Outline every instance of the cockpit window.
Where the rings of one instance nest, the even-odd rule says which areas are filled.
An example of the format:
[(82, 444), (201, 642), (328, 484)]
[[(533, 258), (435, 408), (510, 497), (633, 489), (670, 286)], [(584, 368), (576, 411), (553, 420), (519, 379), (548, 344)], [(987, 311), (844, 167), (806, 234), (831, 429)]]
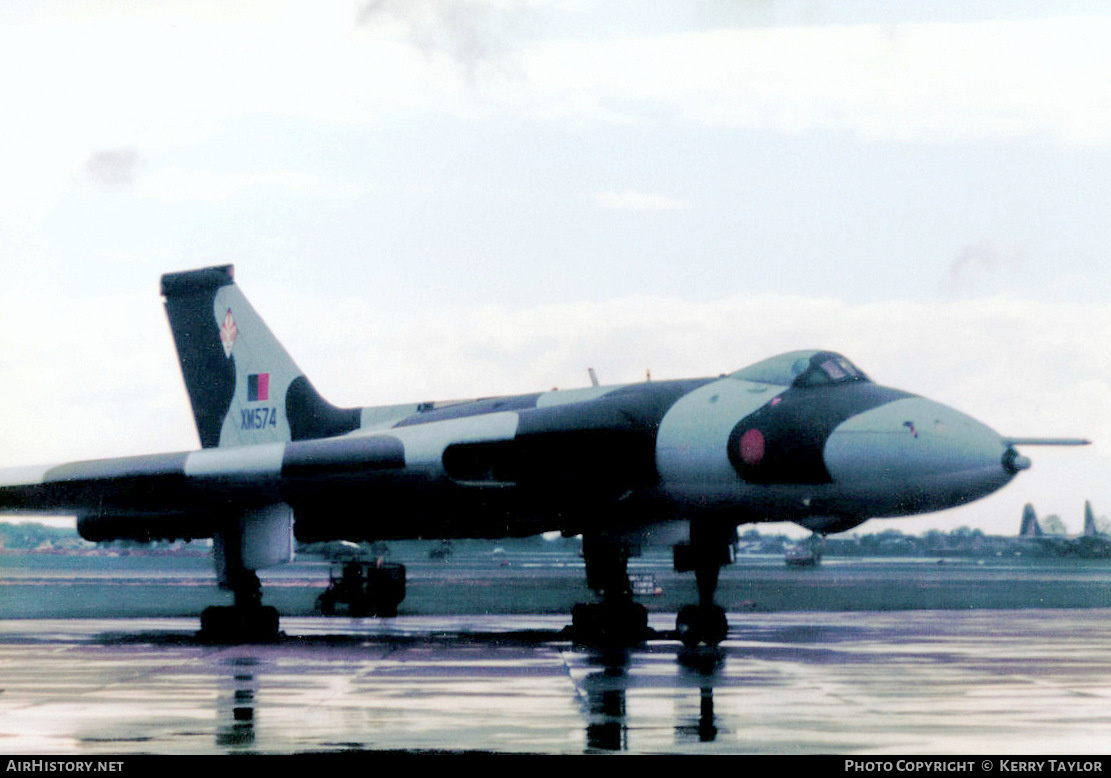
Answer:
[(843, 356), (829, 351), (796, 351), (770, 358), (731, 374), (731, 378), (753, 382), (785, 386), (811, 387), (869, 380), (865, 374)]
[(811, 358), (809, 368), (798, 376), (793, 383), (794, 386), (806, 387), (827, 385), (869, 380), (865, 374), (858, 369), (848, 360), (842, 356), (831, 352), (819, 352)]
[(810, 368), (811, 357), (820, 352), (812, 351), (798, 351), (784, 354), (764, 360), (731, 374), (731, 378), (758, 383), (762, 383), (785, 386), (790, 386), (796, 378)]

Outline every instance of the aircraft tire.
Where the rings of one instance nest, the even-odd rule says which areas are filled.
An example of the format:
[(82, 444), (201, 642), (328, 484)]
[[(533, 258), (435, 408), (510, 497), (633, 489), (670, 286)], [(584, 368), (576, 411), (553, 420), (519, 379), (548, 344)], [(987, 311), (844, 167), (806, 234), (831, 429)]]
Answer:
[(279, 626), (279, 615), (277, 609), (271, 606), (238, 607), (234, 606), (211, 606), (202, 611), (200, 637), (211, 642), (224, 643), (238, 643), (271, 642), (277, 640), (280, 635)]
[(728, 623), (724, 609), (716, 605), (712, 605), (703, 611), (703, 640), (709, 646), (713, 647), (719, 645), (726, 637), (728, 633)]
[(728, 634), (728, 624), (724, 609), (716, 605), (704, 607), (696, 605), (683, 606), (677, 616), (676, 628), (680, 641), (688, 648), (693, 648), (702, 643), (712, 647), (718, 645)]
[(690, 605), (682, 607), (677, 616), (676, 629), (680, 640), (686, 648), (694, 648), (701, 642), (700, 621), (698, 617), (698, 606)]
[(608, 646), (631, 646), (643, 642), (648, 635), (647, 616), (647, 609), (639, 603), (630, 601), (626, 602), (579, 603), (575, 605), (572, 611), (572, 630), (576, 641), (589, 645)]

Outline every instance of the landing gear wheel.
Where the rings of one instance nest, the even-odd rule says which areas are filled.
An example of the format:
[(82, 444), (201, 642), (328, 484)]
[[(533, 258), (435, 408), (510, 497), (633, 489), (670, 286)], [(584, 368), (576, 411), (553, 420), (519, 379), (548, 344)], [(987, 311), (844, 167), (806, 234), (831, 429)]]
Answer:
[(211, 606), (202, 611), (200, 638), (211, 642), (222, 643), (274, 642), (279, 638), (279, 615), (277, 609), (271, 606)]
[(728, 635), (728, 623), (724, 609), (716, 604), (703, 609), (703, 641), (709, 646), (713, 647), (719, 645)]
[(575, 605), (572, 611), (572, 632), (576, 641), (587, 645), (608, 646), (632, 646), (641, 643), (648, 637), (647, 610), (643, 605), (630, 601), (623, 602), (581, 603)]
[(688, 648), (694, 648), (702, 642), (711, 647), (719, 645), (728, 634), (728, 622), (724, 611), (720, 606), (714, 605), (705, 606), (689, 605), (681, 609), (677, 617), (676, 629), (680, 640)]
[(699, 620), (697, 615), (698, 607), (693, 605), (687, 605), (680, 610), (677, 616), (676, 628), (680, 641), (688, 648), (695, 648), (701, 640), (699, 629)]

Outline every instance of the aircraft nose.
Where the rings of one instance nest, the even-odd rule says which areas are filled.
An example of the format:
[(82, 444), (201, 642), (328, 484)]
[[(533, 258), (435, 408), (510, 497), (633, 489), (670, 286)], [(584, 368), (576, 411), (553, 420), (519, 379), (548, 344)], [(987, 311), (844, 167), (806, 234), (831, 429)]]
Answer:
[(1016, 474), (1022, 470), (1029, 469), (1032, 463), (1030, 459), (1019, 454), (1017, 450), (1011, 446), (1009, 444), (1003, 456), (1002, 464), (1005, 470), (1012, 474)]
[(972, 418), (944, 405), (919, 397), (908, 397), (851, 417), (835, 429), (827, 442), (824, 453), (827, 468), (835, 483), (869, 482), (927, 484), (945, 494), (944, 503), (956, 504), (991, 492), (1007, 483), (1019, 470), (1029, 467), (1029, 460), (1021, 456), (995, 431)]

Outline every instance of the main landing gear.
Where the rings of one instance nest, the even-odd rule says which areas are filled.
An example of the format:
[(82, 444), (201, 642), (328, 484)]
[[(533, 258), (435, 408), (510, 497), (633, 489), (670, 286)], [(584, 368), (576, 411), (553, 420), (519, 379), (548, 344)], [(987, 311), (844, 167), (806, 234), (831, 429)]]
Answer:
[(585, 644), (612, 647), (637, 645), (647, 639), (651, 633), (647, 624), (647, 608), (634, 601), (627, 571), (627, 565), (631, 550), (628, 544), (593, 536), (583, 536), (583, 548), (588, 584), (601, 598), (601, 602), (576, 604), (573, 609), (571, 630), (575, 641)]
[(230, 576), (227, 585), (234, 593), (234, 606), (211, 606), (202, 611), (200, 638), (209, 642), (229, 643), (274, 642), (280, 637), (278, 612), (275, 607), (261, 605), (261, 585), (256, 572), (248, 570), (240, 570), (234, 576)]
[(213, 535), (213, 558), (220, 588), (233, 592), (234, 602), (233, 606), (214, 606), (202, 611), (200, 638), (210, 642), (225, 643), (272, 642), (279, 638), (279, 615), (276, 608), (262, 605), (261, 583), (256, 571), (293, 560), (293, 512), (286, 504), (275, 504), (257, 509), (245, 511), (240, 515), (217, 517), (219, 525)]

